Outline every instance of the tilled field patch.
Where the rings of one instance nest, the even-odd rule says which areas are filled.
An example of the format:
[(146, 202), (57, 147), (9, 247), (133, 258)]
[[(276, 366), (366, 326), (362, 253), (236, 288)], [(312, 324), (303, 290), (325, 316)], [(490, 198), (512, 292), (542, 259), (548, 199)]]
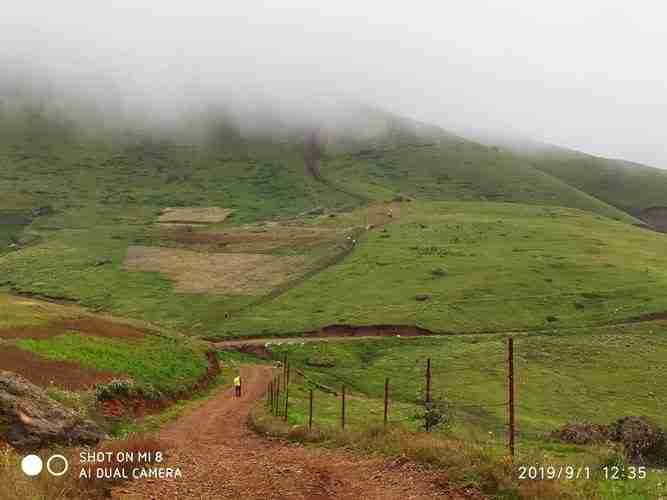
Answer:
[(161, 223), (160, 237), (164, 240), (172, 241), (186, 245), (197, 245), (236, 252), (266, 252), (282, 248), (306, 248), (337, 240), (341, 236), (334, 228), (308, 227), (293, 225), (275, 224), (265, 227), (247, 227), (235, 229), (219, 230), (197, 230), (191, 227), (183, 226), (178, 227), (171, 225), (167, 227)]
[(180, 249), (157, 247), (133, 246), (128, 248), (124, 268), (130, 271), (148, 271), (159, 272), (173, 281), (177, 292), (188, 293), (255, 294), (267, 292), (301, 273), (306, 260), (300, 256), (277, 256), (262, 254), (240, 253), (225, 253), (209, 254)]
[(201, 224), (218, 223), (222, 222), (231, 214), (232, 210), (219, 207), (170, 207), (164, 209), (158, 219), (159, 223), (197, 223)]

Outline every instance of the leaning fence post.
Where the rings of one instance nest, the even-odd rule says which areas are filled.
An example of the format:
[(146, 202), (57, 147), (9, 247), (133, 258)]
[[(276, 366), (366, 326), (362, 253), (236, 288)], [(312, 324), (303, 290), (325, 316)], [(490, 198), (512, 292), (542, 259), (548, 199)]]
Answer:
[(343, 430), (345, 427), (345, 399), (346, 391), (344, 383), (342, 386), (342, 403), (341, 420), (341, 424)]
[(289, 393), (290, 368), (288, 363), (286, 370), (285, 392), (285, 401), (284, 416), (284, 420), (287, 421), (288, 415)]
[(313, 409), (313, 390), (311, 387), (309, 395), (309, 430), (312, 430)]
[(277, 376), (275, 376), (273, 384), (274, 388), (273, 401), (273, 412), (275, 415), (277, 406), (278, 400), (278, 380)]
[(271, 413), (273, 413), (274, 409), (275, 389), (275, 387), (274, 380), (271, 380), (270, 385), (270, 397), (271, 409)]
[(388, 422), (388, 404), (389, 382), (389, 378), (385, 379), (384, 401), (384, 424), (385, 428)]
[(267, 406), (272, 406), (272, 401), (273, 397), (272, 390), (273, 390), (272, 385), (272, 381), (269, 381), (268, 385), (267, 386)]

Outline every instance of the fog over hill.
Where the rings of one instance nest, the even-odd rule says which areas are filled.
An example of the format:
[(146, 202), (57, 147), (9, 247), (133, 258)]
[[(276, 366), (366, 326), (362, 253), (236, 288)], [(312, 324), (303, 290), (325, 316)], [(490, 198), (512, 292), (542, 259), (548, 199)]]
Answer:
[[(94, 101), (94, 112), (86, 111), (97, 125), (124, 122), (154, 130), (182, 127), (184, 114), (201, 111), (235, 113), (250, 128), (256, 121), (258, 111), (271, 107), (270, 117), (262, 114), (264, 122), (299, 124), (327, 121), (337, 127), (360, 123), (360, 116), (339, 112), (340, 101), (373, 106), (466, 135), (481, 128), (506, 137), (520, 137), (599, 155), (662, 166), (667, 164), (667, 150), (662, 135), (665, 108), (665, 67), (656, 63), (667, 36), (656, 20), (663, 18), (663, 7), (653, 3), (587, 2), (585, 6), (569, 1), (549, 7), (519, 0), (497, 6), (481, 0), (471, 1), (452, 12), (436, 5), (386, 5), (380, 10), (374, 3), (342, 1), (323, 9), (299, 0), (273, 6), (257, 1), (222, 4), (205, 1), (183, 4), (179, 2), (121, 1), (102, 6), (76, 1), (56, 5), (35, 0), (27, 0), (7, 7), (0, 21), (0, 58), (4, 70), (0, 79), (20, 80), (35, 89)], [(78, 102), (60, 98), (55, 105), (64, 113), (83, 113)], [(373, 130), (372, 122), (361, 127)]]

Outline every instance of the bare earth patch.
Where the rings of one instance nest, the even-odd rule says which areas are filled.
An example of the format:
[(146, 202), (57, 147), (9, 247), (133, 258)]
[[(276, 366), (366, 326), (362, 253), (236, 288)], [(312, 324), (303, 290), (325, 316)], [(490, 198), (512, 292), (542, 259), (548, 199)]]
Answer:
[(157, 221), (161, 223), (218, 223), (222, 222), (231, 214), (232, 210), (219, 207), (169, 207), (164, 209)]
[(50, 360), (11, 345), (1, 344), (0, 349), (0, 365), (2, 369), (18, 373), (34, 384), (43, 387), (55, 386), (70, 390), (77, 390), (91, 387), (99, 383), (104, 383), (121, 376), (115, 373), (102, 371), (84, 367), (75, 362)]
[(122, 323), (116, 323), (97, 317), (86, 317), (66, 319), (59, 319), (52, 321), (47, 324), (34, 326), (23, 326), (0, 329), (0, 338), (4, 338), (8, 339), (15, 338), (47, 339), (59, 335), (72, 331), (76, 331), (87, 334), (102, 337), (110, 338), (139, 339), (143, 338), (147, 331)]
[(655, 230), (662, 232), (667, 232), (667, 207), (652, 207), (644, 210), (639, 214), (639, 218), (644, 221), (651, 225)]
[(295, 247), (306, 248), (334, 241), (341, 236), (335, 229), (281, 224), (268, 224), (264, 226), (250, 226), (222, 231), (215, 231), (211, 230), (197, 231), (191, 227), (160, 224), (161, 230), (160, 236), (165, 240), (173, 241), (187, 245), (194, 245), (223, 249), (227, 251), (252, 253), (269, 251), (281, 248), (290, 248)]
[(243, 253), (207, 254), (187, 250), (159, 247), (129, 246), (124, 266), (127, 271), (150, 271), (159, 272), (175, 282), (176, 291), (186, 293), (254, 294), (267, 292), (299, 274), (305, 262), (305, 258), (298, 256), (279, 256)]

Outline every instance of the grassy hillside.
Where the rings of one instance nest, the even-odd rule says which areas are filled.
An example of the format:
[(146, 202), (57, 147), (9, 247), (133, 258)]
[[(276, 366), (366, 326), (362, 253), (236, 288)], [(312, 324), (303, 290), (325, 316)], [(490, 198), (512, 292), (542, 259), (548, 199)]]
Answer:
[(19, 373), (35, 383), (46, 387), (78, 390), (117, 378), (134, 380), (138, 386), (152, 388), (169, 395), (188, 390), (206, 374), (208, 366), (203, 345), (174, 333), (157, 330), (141, 323), (123, 321), (116, 318), (91, 315), (78, 307), (16, 297), (0, 292), (0, 366)]
[[(277, 360), (287, 353), (293, 367), (298, 367), (312, 380), (338, 390), (344, 383), (352, 397), (357, 394), (376, 399), (366, 407), (376, 410), (364, 415), (356, 413), (354, 402), (350, 404), (351, 421), (360, 424), (371, 422), (382, 423), (382, 401), (385, 377), (390, 378), (393, 421), (417, 424), (415, 406), (423, 395), (426, 359), (431, 357), (433, 394), (448, 401), (453, 416), (454, 432), (486, 434), (490, 430), (503, 441), (506, 430), (506, 345), (504, 337), (490, 336), (344, 341), (321, 343), (270, 345)], [(665, 345), (667, 327), (663, 321), (645, 324), (602, 328), (583, 334), (574, 330), (559, 336), (523, 335), (515, 338), (515, 364), (517, 403), (517, 426), (522, 444), (528, 444), (565, 423), (578, 421), (607, 423), (626, 415), (646, 415), (667, 426), (667, 420), (661, 409), (665, 402), (661, 388), (665, 370), (661, 361), (667, 354)], [(340, 404), (327, 403), (329, 397), (318, 391), (317, 414), (322, 424), (339, 424), (335, 417), (340, 414)], [(307, 393), (293, 392), (294, 419), (301, 419), (307, 407)]]
[(387, 198), (397, 191), (423, 200), (441, 200), (500, 201), (571, 207), (598, 213), (607, 217), (628, 222), (635, 221), (631, 216), (535, 168), (513, 155), (504, 153), (497, 149), (462, 140), (448, 139), (438, 143), (405, 145), (394, 147), (373, 147), (326, 159), (323, 163), (322, 171), (327, 177), (340, 184), (344, 184), (356, 192), (365, 193), (380, 199)]
[[(490, 336), (409, 339), (353, 340), (315, 344), (294, 343), (268, 346), (276, 360), (288, 355), (292, 371), (289, 395), (289, 417), (286, 423), (266, 415), (254, 417), (258, 428), (293, 439), (401, 456), (443, 467), (452, 478), (458, 478), (467, 484), (476, 484), (493, 498), (505, 498), (497, 489), (509, 488), (508, 479), (516, 474), (504, 472), (502, 485), (481, 479), (492, 469), (482, 464), (505, 457), (507, 442), (507, 422), (506, 339)], [(554, 481), (552, 491), (546, 483), (532, 491), (524, 489), (541, 483), (519, 480), (520, 498), (659, 498), (664, 492), (664, 470), (650, 468), (644, 481), (605, 481), (597, 471), (615, 455), (606, 445), (580, 445), (550, 440), (547, 434), (567, 423), (583, 422), (607, 424), (627, 415), (644, 415), (665, 426), (667, 421), (661, 409), (665, 403), (661, 390), (667, 326), (664, 321), (600, 329), (584, 334), (575, 330), (556, 335), (515, 335), (516, 425), (517, 431), (515, 464), (560, 464), (592, 467), (592, 478), (584, 481)], [(423, 425), (424, 377), (427, 359), (431, 358), (433, 398), (444, 401), (449, 424), (429, 434), (416, 433)], [(384, 381), (389, 378), (389, 429), (382, 431)], [(346, 432), (340, 431), (341, 402), (340, 387), (346, 385)], [(309, 390), (314, 389), (313, 432), (308, 433)], [(337, 396), (318, 389), (324, 385), (340, 392)], [(470, 452), (476, 457), (469, 464), (467, 456)]]
[[(411, 202), (401, 204), (399, 219), (381, 229), (368, 232), (354, 251), (345, 261), (324, 271), (266, 304), (260, 305), (220, 326), (219, 335), (277, 334), (313, 330), (329, 324), (415, 324), (440, 332), (488, 332), (518, 329), (556, 329), (568, 326), (594, 325), (667, 309), (665, 300), (667, 259), (663, 251), (666, 236), (576, 210), (513, 204), (461, 202), (457, 203), (431, 203)], [(417, 295), (424, 295), (425, 300), (417, 301)]]
[[(662, 238), (630, 227), (633, 217), (496, 148), (482, 146), (427, 126), (375, 112), (380, 132), (354, 141), (344, 134), (328, 137), (319, 168), (325, 181), (306, 174), (303, 132), (244, 136), (230, 124), (216, 123), (200, 141), (133, 134), (86, 135), (37, 115), (4, 127), (0, 147), (0, 280), (9, 290), (71, 300), (90, 309), (145, 319), (195, 335), (218, 336), (299, 332), (334, 323), (385, 323), (418, 324), (440, 331), (489, 331), (587, 324), (663, 310)], [(232, 212), (224, 222), (172, 228), (158, 224), (160, 214), (166, 207), (219, 207)], [(381, 203), (402, 193), (416, 199), (397, 208), (397, 223), (370, 231), (353, 250), (346, 237), (360, 237), (363, 226), (387, 224)], [(437, 205), (441, 200), (470, 201), (466, 204)], [(303, 215), (319, 206), (323, 215)], [(426, 301), (414, 301), (417, 294), (431, 295)], [(28, 214), (20, 222), (13, 214)]]
[(570, 151), (555, 148), (551, 150), (520, 155), (536, 168), (568, 184), (626, 212), (637, 215), (647, 208), (665, 206), (667, 198), (667, 171), (625, 161), (601, 158)]

